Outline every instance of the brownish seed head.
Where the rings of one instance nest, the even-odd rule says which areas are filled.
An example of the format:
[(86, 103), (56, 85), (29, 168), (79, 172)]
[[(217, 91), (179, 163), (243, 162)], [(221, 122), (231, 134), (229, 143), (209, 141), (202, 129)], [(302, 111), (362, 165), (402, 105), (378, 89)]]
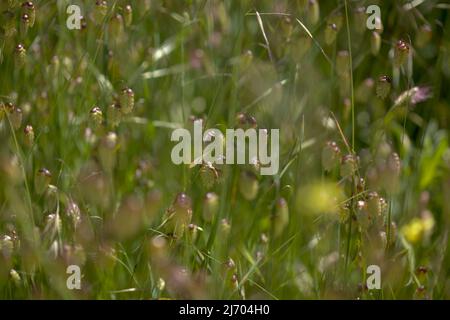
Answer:
[(182, 192), (180, 193), (178, 193), (175, 200), (175, 204), (179, 205), (179, 206), (187, 208), (191, 208), (192, 203), (191, 199), (186, 193)]
[(97, 113), (101, 113), (101, 109), (99, 107), (95, 106), (90, 112), (93, 114)]
[(27, 125), (24, 129), (24, 133), (27, 135), (33, 132), (33, 127), (31, 125)]
[(38, 170), (38, 174), (44, 176), (51, 178), (50, 177), (52, 176), (50, 171), (49, 170), (45, 168), (42, 168)]
[(402, 40), (398, 40), (396, 45), (398, 50), (401, 51), (407, 52), (409, 50), (409, 46), (406, 42)]
[(385, 75), (381, 76), (380, 75), (379, 80), (380, 82), (384, 82), (391, 83), (391, 81), (390, 77), (389, 77)]
[(34, 9), (34, 3), (31, 1), (26, 1), (22, 3), (22, 7), (25, 7), (30, 9)]
[(16, 47), (16, 51), (18, 52), (22, 52), (26, 50), (25, 49), (23, 45), (22, 44), (18, 44)]

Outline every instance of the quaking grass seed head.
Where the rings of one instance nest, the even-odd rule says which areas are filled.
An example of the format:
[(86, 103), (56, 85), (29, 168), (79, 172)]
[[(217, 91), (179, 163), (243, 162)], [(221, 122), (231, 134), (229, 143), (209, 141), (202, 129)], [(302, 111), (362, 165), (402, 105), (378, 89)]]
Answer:
[(381, 99), (385, 99), (389, 94), (391, 89), (391, 80), (389, 76), (383, 75), (384, 76), (380, 76), (377, 82), (376, 91), (377, 96)]
[(348, 154), (344, 156), (343, 155), (341, 162), (340, 173), (342, 177), (348, 177), (352, 176), (355, 172), (357, 168), (357, 161), (356, 157), (352, 154)]
[(108, 25), (109, 27), (109, 34), (110, 38), (114, 40), (116, 44), (122, 42), (123, 38), (124, 29), (124, 25), (123, 16), (119, 14), (115, 14), (110, 20)]
[(250, 201), (255, 199), (258, 193), (259, 187), (259, 182), (256, 176), (253, 172), (249, 171), (242, 171), (239, 181), (239, 189), (242, 195), (246, 200)]
[(293, 29), (293, 24), (291, 18), (287, 16), (284, 16), (281, 20), (281, 29), (285, 38), (286, 39), (290, 39)]
[(319, 2), (316, 0), (309, 0), (308, 3), (308, 7), (307, 14), (308, 22), (312, 25), (314, 25), (319, 21), (320, 17), (320, 9)]
[(241, 55), (239, 63), (241, 67), (242, 70), (246, 70), (252, 63), (254, 56), (253, 58), (253, 53), (251, 50), (247, 50)]
[(36, 12), (35, 6), (33, 2), (31, 1), (26, 1), (22, 3), (22, 11), (23, 13), (28, 15), (30, 20), (30, 27), (33, 27), (35, 22)]
[(206, 222), (212, 222), (214, 217), (217, 213), (219, 208), (219, 198), (217, 194), (213, 192), (208, 192), (205, 196), (203, 203), (203, 210), (202, 214), (203, 218)]
[(304, 57), (311, 47), (312, 45), (312, 40), (310, 36), (305, 32), (302, 30), (299, 34), (292, 38), (291, 45), (290, 53), (292, 58), (294, 62), (299, 63), (301, 62), (303, 57)]
[(108, 121), (109, 125), (114, 128), (118, 126), (122, 118), (121, 104), (115, 102), (108, 106), (107, 113)]
[(116, 162), (116, 151), (118, 143), (118, 138), (116, 132), (109, 132), (101, 139), (98, 151), (100, 161), (103, 167), (106, 171), (111, 172)]
[(214, 168), (212, 164), (203, 164), (200, 169), (199, 173), (202, 184), (206, 189), (210, 189), (214, 186), (218, 179), (219, 178), (217, 170)]
[(275, 237), (279, 237), (283, 232), (289, 223), (289, 210), (287, 202), (284, 198), (280, 197), (277, 201), (275, 207), (275, 211), (272, 222), (273, 222), (273, 226), (274, 234)]
[(21, 67), (25, 64), (27, 55), (27, 52), (25, 48), (22, 44), (18, 44), (15, 49), (15, 56), (16, 64), (20, 67)]
[(133, 110), (134, 106), (134, 93), (132, 89), (130, 88), (124, 88), (121, 92), (120, 96), (120, 100), (121, 110), (124, 114), (128, 114), (129, 113)]
[(380, 197), (378, 193), (374, 191), (367, 193), (367, 206), (368, 212), (371, 218), (375, 220), (382, 215), (382, 208), (380, 200)]
[(40, 194), (44, 193), (45, 191), (48, 187), (51, 181), (52, 176), (51, 172), (47, 169), (46, 168), (42, 168), (37, 171), (35, 179), (35, 188), (37, 193)]
[(335, 166), (339, 163), (340, 155), (340, 150), (337, 144), (333, 141), (328, 141), (322, 151), (322, 164), (323, 168), (327, 171), (330, 171), (335, 168)]
[(107, 1), (101, 0), (97, 0), (95, 4), (93, 15), (94, 22), (97, 24), (101, 24), (105, 17), (106, 17), (108, 10), (108, 8)]
[(123, 10), (125, 26), (127, 26), (127, 27), (131, 25), (133, 18), (133, 10), (131, 5), (129, 4), (125, 6)]
[(182, 192), (178, 193), (172, 205), (167, 212), (167, 221), (165, 226), (168, 234), (172, 235), (176, 239), (180, 239), (183, 235), (184, 231), (191, 222), (192, 216), (192, 200), (186, 193)]
[(415, 43), (417, 47), (421, 48), (425, 46), (431, 41), (433, 34), (431, 26), (428, 24), (423, 24), (416, 33)]
[(14, 13), (11, 11), (7, 10), (1, 13), (2, 20), (2, 26), (5, 38), (9, 38), (13, 36), (14, 36), (17, 31), (16, 26), (16, 22)]
[(103, 122), (103, 114), (100, 108), (96, 106), (95, 106), (91, 109), (90, 113), (90, 117), (95, 127), (97, 128), (101, 126)]
[(337, 34), (338, 31), (337, 26), (335, 23), (334, 23), (327, 24), (324, 35), (325, 39), (325, 43), (328, 45), (330, 45), (335, 42)]
[(375, 31), (371, 33), (371, 51), (372, 55), (377, 56), (380, 50), (381, 46), (381, 37), (379, 33)]
[(401, 66), (407, 61), (410, 50), (410, 46), (409, 45), (406, 41), (402, 40), (398, 40), (396, 44), (395, 43), (394, 56), (394, 64), (397, 68)]
[(11, 10), (12, 9), (18, 6), (19, 2), (19, 0), (7, 0), (8, 4), (8, 6)]
[(336, 65), (336, 70), (339, 76), (343, 77), (347, 77), (349, 76), (350, 68), (350, 56), (348, 51), (344, 50), (338, 52), (337, 56)]
[(33, 128), (31, 125), (26, 125), (26, 127), (24, 129), (24, 134), (25, 140), (24, 138), (25, 144), (29, 147), (31, 147), (33, 145), (35, 136)]
[(17, 107), (16, 106), (10, 116), (10, 120), (12, 125), (15, 130), (18, 130), (21, 126), (23, 117), (23, 113), (21, 109)]
[(30, 18), (28, 14), (24, 13), (21, 17), (21, 21), (20, 26), (21, 33), (24, 37), (27, 33), (29, 28), (30, 28), (31, 24)]

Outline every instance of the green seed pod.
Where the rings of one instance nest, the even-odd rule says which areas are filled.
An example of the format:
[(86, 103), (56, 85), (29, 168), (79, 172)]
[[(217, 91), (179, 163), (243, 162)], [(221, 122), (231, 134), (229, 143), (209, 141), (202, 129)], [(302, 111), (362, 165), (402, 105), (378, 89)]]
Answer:
[(273, 217), (273, 225), (274, 235), (275, 237), (279, 237), (285, 229), (287, 226), (289, 222), (289, 210), (288, 205), (285, 199), (283, 198), (279, 198), (276, 204), (275, 213)]
[(357, 192), (360, 193), (364, 192), (366, 183), (364, 177), (363, 179), (362, 177), (358, 179), (357, 184)]
[(381, 46), (381, 37), (378, 32), (374, 31), (371, 35), (371, 51), (372, 55), (377, 56), (380, 50)]
[(20, 276), (18, 272), (16, 270), (12, 269), (10, 271), (10, 276), (12, 280), (16, 286), (20, 286), (21, 285), (21, 281), (22, 281)]
[(6, 109), (6, 108), (3, 102), (0, 102), (0, 122), (2, 121), (5, 115)]
[(228, 220), (226, 219), (222, 219), (220, 223), (219, 234), (220, 234), (220, 238), (224, 238), (228, 236), (230, 232), (231, 228), (231, 226)]
[(22, 15), (21, 20), (20, 27), (20, 31), (22, 35), (23, 36), (25, 36), (27, 34), (29, 27), (30, 29), (31, 24), (29, 16), (26, 13)]
[(95, 7), (93, 15), (94, 20), (96, 24), (101, 24), (106, 16), (108, 11), (108, 8), (107, 1), (103, 1), (99, 0), (95, 2)]
[(22, 13), (28, 15), (30, 24), (30, 27), (33, 27), (35, 22), (36, 12), (34, 4), (32, 1), (26, 1), (22, 3)]
[(367, 198), (367, 209), (371, 219), (374, 221), (378, 221), (379, 222), (382, 215), (382, 209), (381, 205), (380, 198), (377, 192), (373, 191), (368, 193)]
[(364, 7), (359, 7), (355, 9), (354, 16), (354, 23), (355, 27), (354, 29), (358, 34), (362, 34), (367, 29), (366, 26), (367, 19), (366, 10)]
[(14, 250), (14, 243), (12, 238), (8, 235), (4, 235), (0, 237), (0, 254), (1, 254), (5, 257), (10, 257), (12, 254)]
[(22, 44), (18, 44), (15, 49), (16, 63), (19, 67), (21, 67), (25, 64), (27, 55), (26, 52), (26, 50)]
[(350, 56), (348, 51), (343, 50), (338, 52), (336, 62), (336, 70), (338, 75), (342, 77), (343, 76), (348, 77), (350, 70), (349, 71), (350, 65)]
[(45, 195), (45, 206), (48, 212), (52, 212), (56, 210), (58, 202), (59, 202), (59, 196), (58, 194), (59, 192), (57, 187), (53, 185), (49, 184), (46, 190)]
[(216, 169), (210, 164), (203, 164), (200, 169), (199, 173), (202, 184), (206, 189), (209, 189), (213, 187), (218, 179), (218, 173)]
[(123, 11), (124, 11), (124, 18), (125, 24), (128, 28), (131, 24), (133, 19), (133, 11), (131, 5), (126, 5)]
[(133, 110), (134, 106), (134, 94), (133, 90), (129, 88), (124, 88), (126, 89), (123, 89), (120, 96), (120, 100), (121, 110), (124, 114), (128, 114), (129, 113)]
[(255, 174), (249, 171), (243, 171), (240, 176), (239, 183), (239, 188), (242, 195), (246, 200), (250, 201), (256, 198), (259, 188), (259, 183), (257, 178)]
[(177, 195), (171, 207), (166, 211), (167, 218), (165, 226), (167, 233), (172, 235), (176, 239), (181, 238), (186, 228), (190, 223), (192, 218), (192, 200), (187, 194), (182, 192)]
[(394, 64), (397, 68), (401, 66), (407, 61), (410, 49), (409, 44), (402, 40), (397, 41), (397, 42), (395, 46), (394, 55)]
[(41, 194), (45, 192), (49, 185), (51, 181), (52, 176), (50, 172), (50, 171), (45, 168), (41, 168), (43, 169), (39, 169), (36, 175), (35, 180), (35, 189), (38, 194)]
[(124, 24), (122, 15), (118, 14), (114, 15), (109, 22), (109, 39), (115, 42), (115, 44), (121, 43), (123, 40), (124, 28)]
[(324, 38), (325, 36), (325, 43), (328, 45), (330, 45), (335, 42), (338, 30), (336, 24), (332, 23), (333, 24), (328, 24), (325, 29)]
[(343, 16), (341, 11), (338, 11), (336, 12), (330, 16), (327, 22), (329, 24), (335, 24), (336, 26), (337, 31), (340, 31), (343, 25), (343, 20), (344, 22)]
[(236, 269), (236, 265), (233, 259), (230, 257), (224, 264), (225, 268), (226, 266), (227, 271), (232, 270), (230, 271), (234, 271)]
[(398, 233), (398, 229), (396, 224), (393, 220), (391, 223), (390, 229), (386, 227), (386, 234), (389, 234), (387, 245), (390, 246), (394, 245), (396, 241)]
[(202, 214), (203, 218), (206, 222), (212, 222), (214, 217), (217, 213), (219, 208), (219, 198), (217, 194), (212, 192), (210, 192), (205, 195), (205, 198), (203, 204), (203, 210)]
[(319, 21), (320, 17), (320, 9), (319, 4), (317, 0), (309, 0), (308, 3), (308, 15), (307, 13), (308, 20), (311, 25), (314, 25)]
[(118, 126), (122, 118), (121, 106), (117, 103), (114, 103), (109, 106), (107, 111), (108, 121), (109, 125), (114, 128)]
[(197, 225), (190, 223), (187, 227), (187, 231), (188, 239), (190, 243), (194, 243), (196, 241), (198, 234), (199, 227)]
[(385, 99), (389, 94), (391, 89), (391, 79), (387, 76), (380, 76), (377, 82), (376, 92), (377, 96), (381, 99)]
[(25, 142), (25, 144), (29, 147), (31, 147), (33, 145), (35, 136), (33, 128), (31, 125), (27, 125), (24, 130)]
[(368, 215), (367, 205), (365, 201), (359, 200), (356, 205), (356, 217), (359, 224), (362, 230), (367, 230), (371, 220), (369, 214)]
[(292, 39), (290, 53), (292, 58), (296, 63), (300, 63), (305, 54), (308, 52), (312, 45), (312, 40), (307, 33), (302, 31), (299, 35), (299, 36), (294, 39)]
[(81, 30), (85, 30), (87, 27), (87, 21), (84, 16), (81, 16), (80, 19)]
[(284, 16), (281, 20), (281, 29), (283, 33), (284, 38), (286, 39), (290, 39), (293, 30), (293, 26), (291, 18), (287, 16)]
[(2, 17), (3, 21), (2, 24), (3, 32), (5, 37), (8, 38), (12, 37), (17, 32), (16, 27), (16, 22), (15, 17), (13, 12), (9, 11), (5, 11), (2, 13)]
[(23, 115), (22, 110), (16, 106), (10, 116), (10, 120), (12, 125), (15, 130), (17, 130), (21, 127)]
[(94, 126), (95, 127), (97, 128), (101, 126), (103, 122), (103, 114), (100, 108), (96, 106), (90, 111), (90, 118)]
[(323, 149), (322, 152), (322, 164), (323, 168), (327, 171), (330, 171), (335, 168), (335, 166), (339, 163), (340, 155), (340, 150), (335, 141), (329, 141)]
[(421, 48), (428, 44), (431, 41), (432, 37), (432, 29), (430, 25), (426, 24), (425, 24), (420, 27), (420, 28), (416, 33), (415, 44), (416, 42), (417, 47)]
[(397, 153), (393, 152), (388, 157), (386, 163), (385, 169), (382, 174), (382, 182), (385, 189), (388, 193), (395, 193), (399, 190), (400, 182), (401, 165), (401, 161)]
[(8, 7), (11, 9), (15, 8), (19, 4), (19, 0), (7, 0), (8, 2)]
[(239, 63), (241, 70), (247, 70), (248, 68), (252, 63), (253, 59), (253, 54), (251, 50), (247, 50), (241, 55)]
[(69, 199), (66, 208), (66, 216), (69, 217), (69, 218), (72, 223), (73, 228), (75, 229), (80, 225), (81, 221), (81, 212), (79, 207), (76, 202), (75, 202), (71, 199)]
[(346, 154), (348, 155), (343, 156), (341, 162), (340, 173), (342, 177), (349, 177), (353, 175), (357, 168), (357, 162), (354, 155), (350, 154)]
[(247, 129), (250, 128), (256, 128), (257, 126), (257, 122), (255, 118), (254, 117), (244, 113), (238, 113), (236, 116), (236, 126), (239, 128)]
[(115, 154), (117, 146), (117, 135), (113, 132), (109, 132), (100, 142), (99, 148), (98, 153), (99, 151), (99, 156), (100, 162), (105, 170), (109, 172), (113, 169), (116, 159)]
[(357, 102), (363, 103), (367, 103), (371, 97), (373, 93), (373, 89), (375, 84), (374, 80), (372, 78), (368, 78), (358, 85), (358, 86), (355, 93), (355, 98)]

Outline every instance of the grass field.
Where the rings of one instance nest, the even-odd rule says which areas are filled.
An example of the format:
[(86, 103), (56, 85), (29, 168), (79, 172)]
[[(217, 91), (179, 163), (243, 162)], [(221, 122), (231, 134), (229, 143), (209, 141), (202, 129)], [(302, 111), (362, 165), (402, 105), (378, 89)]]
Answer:
[[(248, 1), (176, 0), (103, 1), (36, 0), (32, 2), (0, 0), (0, 299), (450, 299), (450, 229), (450, 6), (443, 0), (406, 1), (306, 0)], [(238, 128), (280, 129), (280, 170), (274, 176), (260, 176), (257, 163), (242, 165), (175, 165), (171, 159), (171, 132), (177, 128), (191, 128), (201, 118), (206, 128)], [(368, 29), (366, 7), (377, 4), (382, 12), (375, 31)], [(81, 273), (80, 289), (68, 287), (68, 266), (79, 266)], [(68, 5), (78, 5), (82, 12), (81, 29), (69, 29), (73, 12), (67, 13)], [(380, 289), (372, 287), (372, 266), (380, 269)]]

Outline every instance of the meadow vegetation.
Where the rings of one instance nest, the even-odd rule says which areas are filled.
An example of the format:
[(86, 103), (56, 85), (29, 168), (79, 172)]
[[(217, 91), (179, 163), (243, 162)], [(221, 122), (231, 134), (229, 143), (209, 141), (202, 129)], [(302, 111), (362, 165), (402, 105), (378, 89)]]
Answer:
[[(0, 1), (0, 299), (10, 299), (450, 299), (449, 229), (450, 225), (450, 5), (438, 0), (411, 1), (347, 0), (246, 0), (232, 1), (198, 0), (81, 1), (71, 0)], [(259, 162), (243, 165), (212, 164), (176, 165), (171, 161), (171, 132), (178, 127), (192, 130), (197, 119), (202, 119), (205, 128), (280, 129), (280, 169), (276, 175), (261, 175)], [(80, 30), (67, 28), (67, 6), (79, 4), (83, 17)], [(70, 264), (81, 267), (81, 289), (69, 290), (66, 284)], [(366, 6), (378, 5), (381, 11), (379, 30), (368, 30)], [(367, 268), (373, 264), (381, 268), (381, 289), (369, 289)]]

